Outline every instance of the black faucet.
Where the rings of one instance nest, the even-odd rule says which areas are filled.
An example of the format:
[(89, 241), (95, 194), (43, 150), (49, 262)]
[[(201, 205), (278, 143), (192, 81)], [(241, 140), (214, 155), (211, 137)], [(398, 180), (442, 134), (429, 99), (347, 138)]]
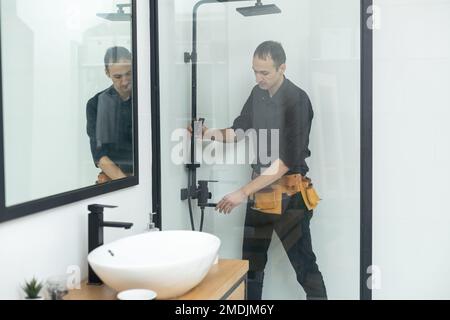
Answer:
[[(130, 229), (133, 225), (133, 223), (110, 222), (104, 221), (104, 217), (103, 213), (105, 208), (117, 208), (116, 206), (102, 205), (97, 204), (93, 204), (88, 206), (89, 213), (88, 226), (88, 245), (89, 253), (100, 246), (102, 246), (104, 242), (104, 237), (103, 228), (106, 227), (119, 228)], [(95, 273), (89, 265), (88, 282), (89, 285), (100, 285), (103, 283), (99, 277)]]

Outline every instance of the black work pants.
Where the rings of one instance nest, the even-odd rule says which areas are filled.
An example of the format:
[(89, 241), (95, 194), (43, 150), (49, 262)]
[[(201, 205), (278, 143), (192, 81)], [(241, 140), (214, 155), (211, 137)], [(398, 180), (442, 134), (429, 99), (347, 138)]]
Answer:
[(307, 299), (327, 299), (327, 294), (323, 279), (316, 262), (316, 258), (312, 248), (310, 229), (310, 223), (313, 213), (312, 211), (308, 211), (300, 194), (296, 194), (283, 200), (283, 211), (282, 215), (265, 214), (251, 208), (251, 203), (248, 204), (244, 231), (243, 254), (243, 259), (248, 260), (250, 265), (248, 277), (248, 281), (247, 292), (249, 300), (261, 300), (262, 294), (264, 275), (264, 271), (267, 261), (267, 253), (272, 238), (273, 230), (275, 230), (282, 243), (284, 248), (295, 271), (298, 281), (306, 293)]

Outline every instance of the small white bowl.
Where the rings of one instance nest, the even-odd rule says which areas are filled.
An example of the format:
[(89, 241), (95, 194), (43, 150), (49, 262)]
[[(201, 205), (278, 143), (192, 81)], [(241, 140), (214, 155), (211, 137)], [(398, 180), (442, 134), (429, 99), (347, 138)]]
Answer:
[(154, 291), (143, 289), (135, 289), (131, 290), (128, 290), (120, 292), (116, 297), (120, 300), (155, 300), (157, 296), (157, 295)]

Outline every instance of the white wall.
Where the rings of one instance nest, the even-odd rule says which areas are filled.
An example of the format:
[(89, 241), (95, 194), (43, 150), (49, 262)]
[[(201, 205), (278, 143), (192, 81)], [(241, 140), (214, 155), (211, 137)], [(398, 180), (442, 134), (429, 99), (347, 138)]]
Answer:
[(374, 32), (374, 209), (374, 263), (381, 269), (381, 289), (374, 291), (374, 299), (450, 299), (450, 226), (449, 203), (450, 160), (449, 127), (450, 49), (449, 33), (450, 27), (450, 0), (376, 0), (375, 4), (380, 8), (380, 29)]
[(138, 36), (139, 82), (139, 126), (140, 182), (138, 186), (51, 210), (6, 223), (0, 224), (0, 264), (1, 268), (0, 277), (0, 299), (17, 299), (22, 298), (20, 287), (24, 280), (36, 275), (42, 279), (66, 272), (67, 267), (74, 265), (81, 266), (83, 273), (83, 277), (87, 277), (87, 205), (93, 203), (112, 204), (120, 207), (107, 212), (104, 218), (108, 220), (134, 222), (134, 227), (130, 231), (105, 229), (105, 243), (124, 236), (144, 232), (148, 219), (148, 215), (151, 211), (151, 155), (150, 78), (148, 72), (150, 68), (149, 37), (148, 23), (149, 19), (149, 10), (147, 1), (137, 1)]

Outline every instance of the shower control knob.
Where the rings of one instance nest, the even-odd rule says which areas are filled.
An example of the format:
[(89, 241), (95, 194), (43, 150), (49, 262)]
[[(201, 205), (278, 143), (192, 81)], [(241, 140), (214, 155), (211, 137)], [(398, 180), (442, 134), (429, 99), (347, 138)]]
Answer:
[(187, 63), (191, 62), (192, 58), (192, 57), (191, 53), (187, 52), (185, 52), (184, 55), (184, 62)]

